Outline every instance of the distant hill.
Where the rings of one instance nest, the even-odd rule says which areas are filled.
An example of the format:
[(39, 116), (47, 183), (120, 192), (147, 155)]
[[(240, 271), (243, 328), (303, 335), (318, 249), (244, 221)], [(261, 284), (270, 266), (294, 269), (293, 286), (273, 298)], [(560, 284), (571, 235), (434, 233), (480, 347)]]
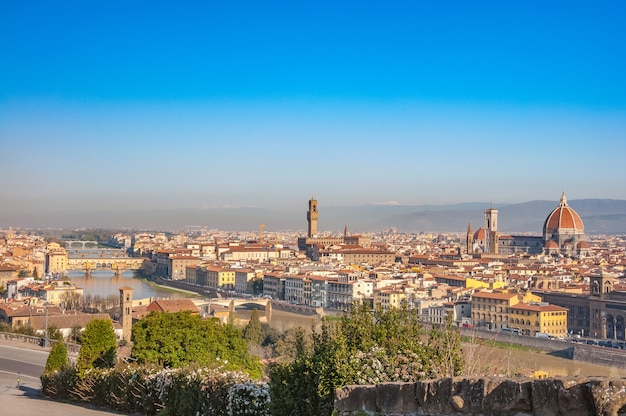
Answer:
[[(133, 211), (120, 209), (113, 211), (59, 211), (47, 212), (43, 209), (17, 212), (3, 212), (0, 206), (0, 227), (29, 228), (118, 228), (164, 230), (180, 230), (188, 226), (203, 226), (209, 228), (238, 231), (257, 230), (264, 223), (267, 231), (284, 231), (289, 230), (303, 232), (306, 228), (306, 209), (296, 212), (254, 208), (235, 208), (140, 210)], [(352, 232), (373, 232), (394, 228), (403, 232), (465, 232), (470, 219), (474, 230), (483, 226), (484, 218), (483, 210), (491, 206), (487, 201), (449, 205), (400, 206), (368, 205), (349, 207), (320, 207), (319, 231), (343, 232), (345, 225)], [(595, 199), (568, 200), (569, 205), (582, 217), (587, 234), (626, 234), (626, 200)], [(541, 234), (544, 221), (552, 210), (557, 207), (559, 201), (544, 201), (540, 200), (517, 204), (490, 204), (499, 211), (499, 230), (506, 233), (526, 233)]]
[[(466, 230), (470, 219), (474, 230), (484, 226), (484, 209), (489, 207), (490, 203), (473, 203), (435, 207), (431, 206), (393, 207), (386, 212), (380, 208), (376, 211), (377, 216), (367, 219), (367, 214), (373, 212), (366, 207), (353, 208), (345, 218), (351, 218), (350, 223), (355, 230), (364, 229), (368, 224), (376, 229), (395, 227), (399, 230), (414, 232), (422, 231), (433, 232), (462, 232)], [(587, 234), (626, 234), (626, 200), (586, 199), (568, 201), (569, 205), (582, 217)], [(499, 230), (506, 233), (525, 233), (542, 234), (544, 220), (558, 205), (558, 201), (531, 201), (518, 204), (492, 204), (491, 206), (499, 210)], [(323, 214), (320, 210), (320, 223)], [(329, 213), (329, 217), (334, 219)]]

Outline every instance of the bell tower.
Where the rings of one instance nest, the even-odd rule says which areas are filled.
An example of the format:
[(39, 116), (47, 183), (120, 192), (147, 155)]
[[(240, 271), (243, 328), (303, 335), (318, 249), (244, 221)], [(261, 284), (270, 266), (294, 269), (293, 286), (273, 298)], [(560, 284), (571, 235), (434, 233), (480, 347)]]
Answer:
[(131, 341), (132, 325), (132, 298), (133, 288), (129, 287), (123, 287), (119, 289), (120, 293), (120, 306), (121, 312), (120, 317), (120, 321), (122, 328), (122, 340), (129, 342)]
[(467, 253), (471, 255), (473, 252), (473, 231), (471, 223), (471, 220), (470, 220), (467, 231), (466, 240), (467, 249)]
[(319, 214), (317, 200), (313, 196), (309, 201), (309, 209), (307, 213), (308, 227), (308, 232), (307, 237), (312, 238), (317, 235), (317, 223)]
[(499, 237), (497, 229), (497, 224), (498, 210), (491, 208), (484, 210), (485, 218), (485, 234), (486, 232), (485, 241), (486, 248), (485, 252), (489, 254), (498, 254), (498, 243)]

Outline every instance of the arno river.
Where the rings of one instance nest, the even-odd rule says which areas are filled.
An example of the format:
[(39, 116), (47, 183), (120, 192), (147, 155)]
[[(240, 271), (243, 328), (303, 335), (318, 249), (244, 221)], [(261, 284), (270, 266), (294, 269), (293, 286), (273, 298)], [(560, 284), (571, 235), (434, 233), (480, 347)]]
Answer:
[[(162, 289), (148, 284), (142, 280), (135, 277), (135, 272), (131, 271), (124, 271), (120, 276), (116, 276), (113, 270), (96, 270), (89, 276), (83, 271), (68, 271), (67, 276), (71, 282), (82, 288), (85, 295), (100, 296), (105, 298), (111, 295), (119, 296), (119, 288), (126, 286), (134, 289), (133, 296), (134, 299), (142, 299), (150, 297), (171, 298), (184, 296), (179, 293)], [(126, 253), (123, 249), (95, 248), (93, 249), (68, 249), (68, 257), (74, 258), (97, 259), (103, 257), (108, 258), (127, 257)]]
[(81, 271), (68, 271), (67, 275), (70, 281), (83, 289), (85, 295), (98, 295), (105, 298), (111, 295), (119, 296), (119, 289), (125, 286), (133, 288), (133, 299), (141, 299), (151, 297), (158, 297), (162, 298), (169, 297), (182, 297), (182, 295), (174, 292), (151, 286), (140, 279), (134, 277), (134, 271), (125, 271), (119, 276), (115, 276), (114, 271), (96, 271), (92, 272), (91, 276), (87, 276), (85, 272)]

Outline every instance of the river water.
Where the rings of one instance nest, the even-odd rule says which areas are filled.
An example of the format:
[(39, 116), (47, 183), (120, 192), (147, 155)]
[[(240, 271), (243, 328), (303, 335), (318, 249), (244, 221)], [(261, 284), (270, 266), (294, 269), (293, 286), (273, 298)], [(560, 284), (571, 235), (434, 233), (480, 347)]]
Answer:
[[(151, 285), (136, 277), (135, 271), (123, 271), (120, 276), (116, 276), (113, 270), (95, 270), (89, 276), (83, 271), (68, 271), (67, 276), (71, 282), (82, 288), (85, 295), (99, 296), (105, 298), (112, 296), (119, 296), (119, 289), (122, 287), (130, 287), (134, 289), (133, 294), (133, 299), (158, 298), (170, 298), (183, 297), (184, 295), (155, 286)], [(84, 249), (77, 249), (73, 248), (67, 250), (69, 258), (93, 259), (104, 258), (123, 258), (128, 256), (124, 249), (98, 248)]]
[(179, 293), (163, 289), (157, 286), (152, 286), (135, 276), (135, 272), (131, 271), (124, 271), (117, 277), (113, 271), (101, 270), (91, 272), (91, 277), (82, 271), (68, 271), (67, 275), (70, 281), (83, 289), (84, 295), (88, 294), (93, 296), (98, 295), (105, 298), (111, 295), (118, 296), (120, 287), (130, 287), (134, 289), (133, 294), (133, 299), (156, 298), (175, 298), (184, 296)]

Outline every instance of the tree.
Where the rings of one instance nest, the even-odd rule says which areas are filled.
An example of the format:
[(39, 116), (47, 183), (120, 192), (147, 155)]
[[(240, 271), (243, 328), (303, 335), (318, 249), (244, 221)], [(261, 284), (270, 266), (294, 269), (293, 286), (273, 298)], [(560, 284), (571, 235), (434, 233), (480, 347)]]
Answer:
[(48, 326), (46, 335), (48, 339), (59, 341), (63, 341), (63, 335), (60, 329), (55, 326)]
[(36, 266), (33, 271), (33, 277), (34, 279), (38, 279), (39, 277), (38, 270)]
[(78, 365), (83, 368), (110, 368), (115, 365), (116, 351), (116, 337), (111, 320), (104, 319), (93, 319), (86, 327), (81, 336), (82, 340), (82, 344), (79, 352)]
[(259, 279), (254, 279), (252, 283), (252, 292), (255, 296), (259, 296), (263, 294), (263, 279), (261, 278), (257, 278)]
[(254, 308), (251, 314), (250, 320), (244, 329), (243, 332), (244, 339), (249, 343), (253, 345), (260, 345), (263, 341), (263, 330), (259, 315), (258, 309)]
[(65, 310), (78, 310), (81, 302), (81, 298), (80, 294), (72, 290), (65, 290), (61, 295), (61, 304)]
[(61, 370), (67, 367), (69, 363), (66, 344), (62, 342), (57, 342), (52, 348), (46, 362), (45, 371), (48, 372), (52, 372)]
[(248, 354), (248, 348), (240, 330), (231, 325), (224, 325), (214, 319), (204, 319), (187, 311), (174, 313), (160, 312), (152, 312), (133, 326), (131, 338), (133, 345), (131, 355), (140, 363), (151, 363), (166, 367), (178, 368), (193, 363), (203, 366), (220, 365), (229, 370), (244, 370), (254, 377), (260, 377), (262, 369), (259, 359)]
[(79, 324), (74, 324), (71, 329), (70, 336), (69, 334), (68, 341), (75, 343), (81, 343), (81, 338), (83, 327)]

